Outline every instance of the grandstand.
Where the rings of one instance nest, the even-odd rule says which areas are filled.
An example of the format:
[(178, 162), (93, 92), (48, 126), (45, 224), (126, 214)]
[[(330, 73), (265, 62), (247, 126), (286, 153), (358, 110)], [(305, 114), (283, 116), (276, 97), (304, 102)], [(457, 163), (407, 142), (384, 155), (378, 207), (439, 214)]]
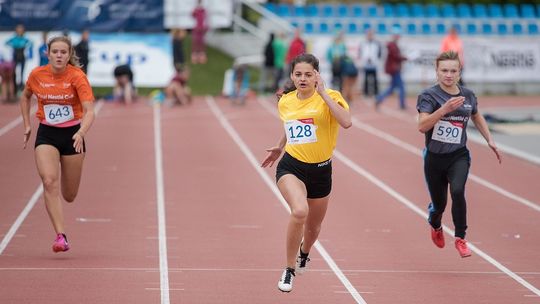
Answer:
[(330, 34), (338, 30), (344, 30), (350, 34), (360, 33), (369, 27), (377, 30), (379, 34), (387, 34), (390, 27), (399, 26), (406, 33), (410, 35), (442, 35), (452, 26), (459, 28), (463, 34), (472, 35), (539, 35), (540, 22), (538, 8), (531, 4), (475, 4), (471, 5), (463, 3), (456, 5), (446, 3), (442, 5), (426, 4), (385, 3), (381, 5), (371, 4), (341, 4), (329, 3), (311, 4), (303, 6), (282, 3), (278, 4), (267, 3), (263, 6), (269, 11), (303, 30), (307, 34)]

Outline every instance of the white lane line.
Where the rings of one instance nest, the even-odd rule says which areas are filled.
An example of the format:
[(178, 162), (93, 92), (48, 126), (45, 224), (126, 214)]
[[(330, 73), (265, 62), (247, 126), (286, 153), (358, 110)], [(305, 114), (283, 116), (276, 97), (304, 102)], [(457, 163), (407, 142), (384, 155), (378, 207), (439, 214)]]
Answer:
[[(19, 228), (42, 194), (43, 192), (43, 186), (44, 185), (40, 184), (25, 207), (19, 215), (6, 234), (2, 240), (0, 244), (0, 255), (1, 255)], [(103, 105), (103, 102), (99, 102), (95, 110), (97, 116)]]
[(157, 208), (158, 223), (159, 255), (161, 300), (161, 304), (169, 304), (170, 302), (168, 268), (167, 247), (165, 205), (164, 185), (162, 151), (161, 118), (161, 109), (159, 104), (153, 104), (154, 135), (155, 162), (156, 184)]
[[(422, 218), (427, 220), (428, 214), (411, 201), (406, 198), (398, 192), (376, 177), (366, 170), (361, 167), (337, 150), (336, 149), (333, 155), (354, 171), (368, 180), (401, 203), (422, 217)], [(503, 265), (471, 243), (469, 243), (469, 248), (485, 260), (516, 281), (534, 293), (540, 296), (540, 290)], [(444, 231), (451, 236), (454, 237), (454, 231), (443, 224)], [(277, 115), (270, 107), (264, 106), (264, 102), (258, 102), (261, 104), (276, 117)], [(361, 122), (353, 121), (353, 125)], [(390, 136), (396, 140), (398, 139), (392, 136)]]
[[(353, 126), (373, 135), (393, 144), (405, 150), (422, 157), (422, 150), (412, 145), (407, 143), (392, 135), (375, 128), (367, 124), (363, 123), (354, 117), (352, 118)], [(536, 211), (540, 212), (540, 205), (533, 202), (504, 189), (474, 174), (470, 173), (469, 176), (472, 180), (483, 186), (508, 198), (512, 200), (522, 204)]]
[[(22, 116), (19, 114), (17, 118), (13, 120), (6, 125), (4, 127), (0, 128), (0, 136), (4, 135), (5, 134), (14, 128), (23, 121)], [(34, 113), (37, 108), (35, 105), (31, 107), (30, 113)]]
[[(286, 210), (290, 212), (288, 205), (281, 195), (277, 187), (271, 179), (260, 166), (258, 161), (239, 135), (226, 118), (214, 101), (213, 97), (209, 96), (206, 99), (207, 104), (222, 126), (238, 146), (250, 163), (273, 193), (278, 199)], [(366, 304), (367, 302), (363, 299), (359, 293), (337, 265), (321, 243), (317, 241), (314, 245), (328, 265), (346, 288), (357, 303)]]

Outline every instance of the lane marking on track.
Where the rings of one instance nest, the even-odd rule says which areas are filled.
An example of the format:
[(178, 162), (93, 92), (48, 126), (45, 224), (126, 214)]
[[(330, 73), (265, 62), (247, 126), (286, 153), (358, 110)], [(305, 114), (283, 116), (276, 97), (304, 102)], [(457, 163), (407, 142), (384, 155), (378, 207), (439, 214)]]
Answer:
[[(360, 121), (356, 118), (352, 117), (353, 126), (375, 136), (380, 138), (397, 146), (418, 156), (423, 157), (422, 150), (410, 144), (405, 142), (394, 136), (371, 126)], [(540, 205), (533, 202), (504, 189), (474, 174), (469, 173), (469, 177), (474, 181), (479, 184), (510, 199), (522, 204), (536, 211), (540, 211)]]
[[(262, 179), (281, 203), (284, 208), (289, 212), (290, 212), (288, 205), (281, 195), (277, 187), (272, 180), (260, 166), (254, 155), (242, 139), (238, 133), (227, 120), (211, 96), (207, 96), (206, 101), (212, 112), (216, 117), (224, 129), (238, 146), (251, 165), (253, 166)], [(347, 289), (355, 301), (358, 303), (366, 304), (367, 302), (363, 299), (359, 293), (337, 265), (321, 243), (317, 241), (314, 245), (315, 247), (321, 255), (337, 277)]]
[[(10, 228), (0, 243), (0, 255), (1, 255), (19, 228), (22, 224), (29, 213), (31, 211), (43, 192), (43, 187), (41, 183), (40, 183), (33, 195)], [(103, 102), (98, 102), (98, 103), (95, 109), (96, 117), (103, 105)]]
[(166, 220), (164, 186), (163, 161), (162, 154), (161, 114), (161, 108), (159, 104), (153, 104), (154, 135), (155, 164), (156, 182), (157, 209), (158, 223), (159, 253), (161, 301), (162, 304), (169, 304), (170, 302), (168, 268), (167, 248), (166, 225)]
[[(366, 170), (361, 167), (337, 150), (336, 149), (333, 155), (355, 172), (359, 174), (404, 205), (419, 215), (424, 219), (427, 220), (428, 214), (398, 192)], [(481, 250), (473, 244), (469, 243), (470, 249), (485, 260), (497, 268), (502, 272), (516, 281), (534, 293), (540, 296), (540, 290), (521, 277)], [(278, 115), (270, 107), (266, 106), (264, 102), (259, 101), (259, 103), (275, 117)], [(444, 231), (451, 236), (454, 237), (454, 231), (445, 225), (443, 225)], [(360, 122), (353, 120), (353, 125)], [(393, 139), (398, 139), (392, 136)]]
[[(426, 270), (405, 270), (383, 269), (349, 269), (342, 272), (351, 274), (358, 273), (398, 274), (446, 274), (469, 275), (484, 275), (491, 276), (505, 274), (500, 271), (486, 271), (436, 270), (432, 271)], [(33, 267), (0, 267), (0, 271), (113, 271), (136, 272), (140, 271), (145, 272), (156, 272), (160, 270), (157, 268), (141, 268), (105, 267), (59, 267), (55, 268), (51, 267), (43, 267), (39, 268)], [(169, 268), (169, 272), (279, 272), (283, 270), (276, 268), (277, 269), (262, 268), (258, 269), (254, 268)], [(309, 272), (328, 273), (333, 273), (332, 270), (326, 269), (309, 268)], [(540, 275), (540, 272), (515, 272), (524, 275)], [(507, 278), (507, 276), (503, 276), (502, 278)]]
[[(517, 157), (535, 164), (540, 166), (540, 157), (535, 155), (518, 149), (501, 143), (497, 143), (497, 147), (502, 151), (507, 154)], [(414, 122), (415, 124), (416, 120), (414, 118), (404, 113), (398, 112), (397, 110), (389, 109), (383, 109), (382, 111), (383, 113), (409, 123)], [(469, 132), (467, 135), (470, 140), (482, 146), (485, 146), (485, 140), (481, 135), (474, 133)], [(487, 109), (483, 109), (484, 112)]]
[[(23, 122), (22, 116), (19, 114), (17, 118), (13, 120), (6, 125), (4, 127), (0, 128), (0, 136), (4, 135), (5, 134), (14, 128), (18, 125)], [(31, 107), (30, 113), (34, 113), (36, 111), (37, 107), (35, 105)]]

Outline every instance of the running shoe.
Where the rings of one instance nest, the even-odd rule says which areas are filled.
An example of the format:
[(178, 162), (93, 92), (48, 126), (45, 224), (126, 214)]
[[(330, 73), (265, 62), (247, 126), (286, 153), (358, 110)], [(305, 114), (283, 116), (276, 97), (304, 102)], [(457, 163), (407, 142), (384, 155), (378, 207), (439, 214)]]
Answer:
[(444, 234), (442, 227), (435, 229), (432, 226), (431, 228), (431, 238), (433, 242), (436, 246), (440, 248), (444, 248), (445, 247), (445, 243)]
[(307, 262), (311, 261), (310, 260), (309, 256), (308, 258), (309, 253), (303, 253), (301, 249), (302, 245), (301, 243), (299, 250), (299, 254), (296, 260), (296, 272), (301, 275), (302, 274), (306, 271), (307, 267)]
[(283, 272), (281, 277), (278, 283), (278, 289), (283, 292), (289, 292), (292, 290), (293, 278), (295, 275), (295, 269), (288, 267), (283, 271)]
[(54, 252), (64, 252), (69, 250), (70, 248), (69, 243), (68, 245), (67, 237), (64, 235), (66, 234), (59, 233), (56, 238), (53, 244), (52, 248)]
[(455, 247), (459, 253), (462, 258), (469, 257), (471, 256), (471, 250), (469, 249), (467, 245), (467, 241), (461, 238), (456, 238), (455, 243)]

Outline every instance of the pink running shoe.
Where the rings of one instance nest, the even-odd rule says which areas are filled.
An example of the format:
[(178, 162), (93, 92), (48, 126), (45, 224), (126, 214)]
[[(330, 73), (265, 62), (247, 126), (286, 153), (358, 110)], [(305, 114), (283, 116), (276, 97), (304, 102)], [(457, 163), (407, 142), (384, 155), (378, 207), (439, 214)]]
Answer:
[(471, 256), (471, 250), (469, 249), (467, 245), (467, 241), (461, 238), (456, 238), (455, 243), (455, 247), (459, 253), (462, 258), (469, 257)]
[(64, 252), (69, 250), (71, 248), (70, 247), (67, 241), (65, 234), (59, 233), (56, 238), (53, 244), (52, 248), (54, 252)]
[(440, 229), (434, 229), (432, 226), (431, 231), (431, 238), (433, 242), (436, 246), (440, 248), (444, 248), (445, 247), (445, 243), (444, 234), (442, 227), (438, 228)]

